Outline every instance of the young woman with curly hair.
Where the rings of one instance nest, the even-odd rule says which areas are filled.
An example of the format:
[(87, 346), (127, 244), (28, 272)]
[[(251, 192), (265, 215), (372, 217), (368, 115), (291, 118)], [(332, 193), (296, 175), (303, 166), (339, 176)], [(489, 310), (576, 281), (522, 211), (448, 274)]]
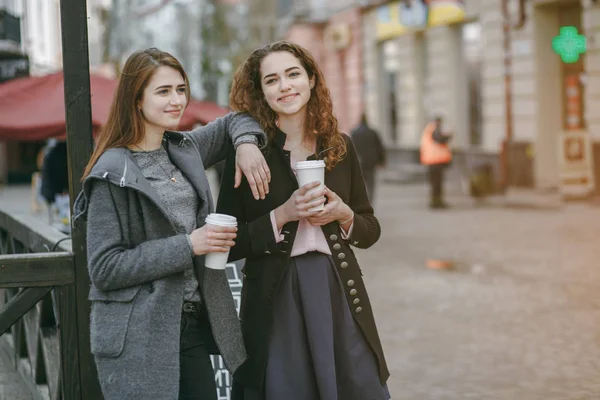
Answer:
[[(238, 237), (230, 252), (230, 260), (245, 258), (241, 311), (242, 329), (249, 359), (235, 374), (233, 396), (234, 400), (388, 400), (389, 396), (386, 384), (389, 374), (359, 265), (351, 247), (368, 248), (380, 237), (380, 226), (369, 201), (355, 149), (349, 137), (339, 131), (328, 88), (313, 58), (303, 47), (282, 40), (254, 51), (236, 71), (229, 102), (234, 110), (246, 112), (258, 120), (269, 139), (265, 157), (271, 172), (271, 190), (264, 200), (255, 201), (246, 182), (234, 190), (235, 163), (231, 156), (227, 161), (217, 211), (238, 217)], [(326, 167), (324, 188), (315, 182), (299, 187), (295, 169), (296, 161), (324, 159)], [(323, 211), (308, 210), (325, 202)]]

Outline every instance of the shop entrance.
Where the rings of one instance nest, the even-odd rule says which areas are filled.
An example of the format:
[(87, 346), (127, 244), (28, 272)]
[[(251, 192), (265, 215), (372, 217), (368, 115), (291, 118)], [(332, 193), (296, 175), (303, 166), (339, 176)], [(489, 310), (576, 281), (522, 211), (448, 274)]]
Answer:
[(565, 1), (536, 7), (534, 11), (535, 75), (538, 109), (536, 117), (537, 130), (534, 141), (534, 177), (537, 188), (558, 188), (560, 175), (559, 164), (559, 140), (561, 133), (567, 130), (585, 130), (584, 111), (584, 57), (579, 57), (576, 61), (564, 62), (552, 48), (552, 41), (561, 31), (561, 27), (571, 27), (578, 32), (582, 32), (581, 9), (579, 1), (566, 2)]

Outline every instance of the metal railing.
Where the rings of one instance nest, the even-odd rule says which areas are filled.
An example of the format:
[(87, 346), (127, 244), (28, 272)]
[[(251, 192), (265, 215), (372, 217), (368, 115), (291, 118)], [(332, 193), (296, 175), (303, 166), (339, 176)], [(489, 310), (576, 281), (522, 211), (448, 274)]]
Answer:
[(79, 386), (78, 372), (75, 376), (68, 365), (60, 360), (79, 360), (72, 345), (77, 339), (77, 320), (70, 317), (75, 314), (74, 266), (69, 238), (33, 216), (13, 216), (0, 208), (0, 335), (0, 348), (9, 355), (13, 366), (20, 374), (34, 396), (41, 399), (62, 399), (63, 384), (67, 394), (73, 386)]
[[(65, 237), (42, 222), (26, 216), (12, 216), (0, 208), (0, 335), (0, 340), (11, 356), (15, 367), (30, 385), (36, 397), (67, 400), (94, 400), (102, 398), (89, 342), (89, 325), (90, 305), (87, 299), (89, 284), (85, 246), (85, 230), (81, 227), (73, 227), (71, 234), (72, 246), (59, 242)], [(71, 202), (81, 190), (80, 178), (91, 153), (92, 145), (91, 96), (90, 90), (86, 0), (60, 0), (65, 105), (68, 157), (69, 191)]]

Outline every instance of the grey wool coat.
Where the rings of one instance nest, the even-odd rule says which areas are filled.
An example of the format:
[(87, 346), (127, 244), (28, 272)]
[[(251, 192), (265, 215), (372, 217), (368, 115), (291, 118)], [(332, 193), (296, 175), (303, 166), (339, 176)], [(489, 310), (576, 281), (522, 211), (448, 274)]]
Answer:
[[(84, 181), (82, 190), (74, 204), (74, 223), (87, 223), (88, 268), (91, 281), (89, 299), (92, 303), (90, 327), (91, 351), (94, 355), (103, 394), (106, 400), (177, 400), (179, 392), (179, 355), (181, 315), (184, 292), (184, 270), (194, 269), (199, 282), (202, 299), (207, 309), (214, 338), (226, 365), (232, 373), (245, 361), (246, 355), (236, 311), (224, 271), (205, 269), (203, 256), (194, 256), (186, 235), (177, 233), (160, 198), (143, 175), (128, 148), (116, 148), (105, 151)], [(257, 122), (245, 114), (230, 114), (192, 132), (166, 132), (164, 138), (171, 161), (185, 174), (200, 198), (197, 216), (197, 227), (203, 226), (208, 213), (214, 209), (205, 169), (225, 158), (232, 148), (231, 143), (250, 141), (261, 144), (267, 140)]]

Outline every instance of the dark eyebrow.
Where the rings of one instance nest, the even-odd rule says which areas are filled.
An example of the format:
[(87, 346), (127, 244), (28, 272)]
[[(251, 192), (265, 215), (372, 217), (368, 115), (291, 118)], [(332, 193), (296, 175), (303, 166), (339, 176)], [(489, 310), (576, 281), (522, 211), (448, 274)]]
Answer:
[[(160, 86), (156, 88), (154, 89), (156, 90), (165, 89), (169, 89), (173, 86), (171, 85), (163, 85), (161, 86)], [(187, 85), (183, 84), (181, 84), (177, 86), (178, 88), (180, 87), (184, 87)]]
[[(293, 66), (295, 67), (291, 67), (285, 70), (286, 74), (287, 73), (295, 69), (301, 69), (297, 66)], [(263, 80), (267, 78), (272, 76), (276, 76), (276, 75), (274, 72), (273, 74), (265, 75), (267, 76), (263, 77)]]

